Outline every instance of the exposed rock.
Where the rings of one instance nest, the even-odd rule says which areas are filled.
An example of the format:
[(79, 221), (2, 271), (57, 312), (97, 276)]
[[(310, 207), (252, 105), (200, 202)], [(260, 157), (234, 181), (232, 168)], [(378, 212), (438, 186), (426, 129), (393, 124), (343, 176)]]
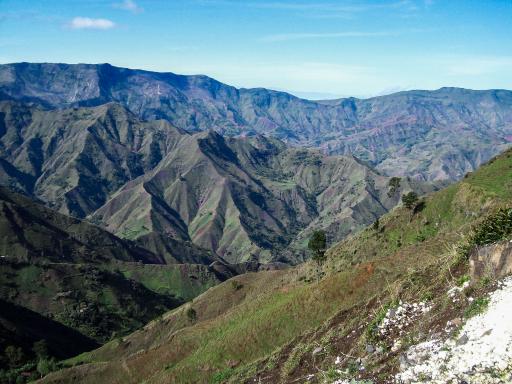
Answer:
[(498, 243), (475, 248), (471, 251), (469, 260), (470, 264), (470, 273), (472, 279), (479, 279), (485, 276), (488, 276), (496, 278), (501, 278), (511, 273), (512, 273), (512, 241), (503, 241)]
[[(490, 297), (489, 307), (486, 312), (469, 319), (462, 328), (462, 335), (457, 341), (450, 339), (446, 341), (439, 339), (430, 340), (411, 347), (406, 352), (407, 365), (401, 363), (401, 372), (395, 377), (398, 383), (416, 383), (425, 378), (429, 378), (428, 382), (438, 384), (467, 382), (471, 383), (506, 383), (498, 377), (511, 374), (507, 371), (512, 367), (512, 324), (509, 318), (509, 312), (512, 305), (512, 277), (508, 277)], [(493, 332), (487, 332), (490, 328)]]
[(318, 347), (314, 349), (312, 353), (314, 355), (315, 355), (323, 351), (323, 348), (322, 347)]
[(456, 345), (458, 346), (463, 345), (467, 343), (469, 339), (467, 335), (468, 334), (464, 334), (457, 340)]

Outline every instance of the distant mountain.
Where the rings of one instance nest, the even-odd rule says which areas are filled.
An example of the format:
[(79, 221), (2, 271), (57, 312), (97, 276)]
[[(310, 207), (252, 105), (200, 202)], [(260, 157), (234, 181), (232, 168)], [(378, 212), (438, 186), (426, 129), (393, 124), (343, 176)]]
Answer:
[(307, 238), (313, 229), (324, 228), (328, 233), (330, 242), (337, 241), (379, 217), (397, 204), (403, 191), (413, 190), (423, 193), (435, 190), (435, 185), (404, 179), (394, 187), (390, 185), (390, 178), (381, 175), (353, 157), (323, 155), (319, 150), (287, 147), (282, 141), (258, 135), (253, 137), (225, 138), (212, 131), (190, 135), (162, 120), (144, 122), (119, 104), (109, 103), (96, 107), (77, 107), (54, 110), (47, 110), (14, 101), (2, 101), (0, 105), (0, 122), (4, 128), (0, 140), (0, 168), (2, 183), (36, 197), (63, 213), (89, 219), (122, 238), (130, 239), (159, 257), (158, 263), (197, 263), (206, 264), (223, 259), (231, 263), (280, 261), (291, 263), (302, 262)]
[[(436, 91), (409, 91), (364, 100), (352, 98), (315, 102), (301, 99), (285, 93), (262, 89), (237, 89), (205, 76), (186, 76), (120, 68), (105, 64), (98, 65), (82, 64), (77, 65), (17, 63), (0, 66), (0, 99), (40, 103), (48, 108), (61, 108), (73, 106), (95, 106), (110, 102), (119, 102), (143, 120), (167, 119), (175, 127), (192, 132), (214, 129), (221, 134), (234, 136), (258, 133), (273, 136), (292, 144), (317, 147), (330, 154), (352, 154), (389, 175), (408, 176), (423, 180), (454, 180), (458, 179), (507, 147), (512, 139), (512, 92), (505, 90), (476, 91), (456, 88), (443, 88)], [(140, 168), (122, 171), (139, 172)]]

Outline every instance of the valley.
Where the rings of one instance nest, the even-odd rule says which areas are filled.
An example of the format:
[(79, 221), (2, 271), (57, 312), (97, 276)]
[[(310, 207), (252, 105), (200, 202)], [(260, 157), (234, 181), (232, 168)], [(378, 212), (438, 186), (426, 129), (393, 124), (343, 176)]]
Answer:
[[(500, 287), (497, 276), (474, 275), (469, 255), (487, 244), (510, 239), (509, 215), (511, 192), (512, 92), (504, 90), (477, 91), (445, 87), (435, 91), (407, 91), (367, 99), (305, 100), (280, 91), (231, 87), (206, 76), (187, 76), (114, 67), (110, 64), (0, 64), (0, 383), (41, 379), (40, 383), (297, 383), (391, 383), (404, 372), (414, 372), (412, 360), (404, 363), (404, 355), (416, 356), (408, 349), (434, 338), (440, 344), (458, 335), (439, 330), (454, 318), (461, 328), (474, 302), (482, 303)], [(395, 328), (381, 332), (395, 311), (404, 311), (410, 318), (398, 335)], [(320, 233), (327, 241), (318, 250), (311, 246), (312, 237)], [(501, 228), (491, 241), (482, 240), (488, 227)], [(463, 295), (452, 305), (448, 290)]]

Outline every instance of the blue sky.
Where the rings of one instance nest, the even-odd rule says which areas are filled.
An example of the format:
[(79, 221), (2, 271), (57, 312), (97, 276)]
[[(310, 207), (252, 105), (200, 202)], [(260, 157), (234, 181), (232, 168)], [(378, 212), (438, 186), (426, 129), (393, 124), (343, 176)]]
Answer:
[(111, 0), (22, 1), (0, 0), (0, 63), (28, 61), (37, 62), (99, 63), (108, 62), (114, 65), (187, 74), (205, 74), (237, 87), (264, 87), (288, 91), (303, 97), (316, 98), (347, 96), (367, 97), (407, 89), (434, 89), (444, 86), (456, 86), (477, 89), (499, 88), (512, 89), (512, 0), (491, 1), (447, 0), (330, 1), (278, 0)]

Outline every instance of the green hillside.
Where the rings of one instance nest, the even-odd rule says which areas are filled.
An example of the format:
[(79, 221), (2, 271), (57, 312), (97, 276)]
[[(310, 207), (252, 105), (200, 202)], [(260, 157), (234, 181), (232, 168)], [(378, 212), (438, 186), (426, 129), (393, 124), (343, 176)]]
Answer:
[[(93, 348), (117, 336), (127, 334), (167, 311), (184, 303), (225, 279), (224, 275), (215, 271), (204, 265), (186, 264), (165, 265), (159, 256), (127, 240), (123, 240), (88, 222), (63, 215), (28, 198), (2, 187), (0, 191), (0, 298), (0, 381), (3, 382), (2, 370), (8, 365), (17, 369), (34, 358), (32, 344), (44, 339), (52, 356), (61, 358), (68, 357)], [(20, 348), (24, 357), (10, 363), (5, 351), (7, 347)]]
[[(446, 298), (445, 291), (465, 280), (468, 268), (466, 253), (471, 246), (474, 232), (479, 230), (481, 221), (495, 214), (499, 208), (510, 207), (512, 200), (512, 151), (507, 151), (458, 183), (420, 200), (413, 209), (399, 207), (382, 217), (379, 222), (329, 249), (327, 261), (319, 273), (312, 262), (288, 270), (251, 273), (236, 277), (210, 289), (189, 303), (170, 312), (130, 335), (113, 341), (98, 349), (69, 360), (66, 364), (71, 367), (47, 376), (42, 382), (123, 383), (189, 383), (254, 382), (271, 383), (301, 381), (310, 375), (311, 382), (328, 382), (345, 375), (363, 377), (379, 383), (397, 370), (399, 351), (439, 328), (441, 320), (463, 315), (467, 309), (464, 303), (453, 305)], [(378, 335), (374, 329), (384, 315), (382, 311), (400, 300), (406, 302), (426, 302), (433, 308), (429, 313), (405, 328), (399, 348), (392, 348), (392, 340)], [(368, 356), (364, 346), (369, 343), (382, 347), (384, 354)], [(474, 287), (472, 295), (478, 299), (490, 281), (484, 281)], [(342, 356), (343, 371), (335, 372), (335, 356)], [(364, 358), (365, 370), (359, 373), (360, 358)]]

